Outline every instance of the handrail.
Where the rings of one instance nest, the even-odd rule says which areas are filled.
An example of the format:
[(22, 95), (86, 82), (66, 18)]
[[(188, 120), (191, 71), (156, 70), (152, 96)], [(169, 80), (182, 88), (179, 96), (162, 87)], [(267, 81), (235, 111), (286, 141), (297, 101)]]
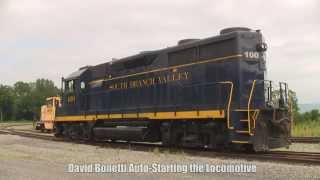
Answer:
[[(294, 125), (293, 120), (294, 122), (293, 113), (293, 105), (292, 100), (289, 95), (288, 93), (289, 98), (288, 96), (288, 102), (289, 110), (291, 125), (291, 129), (289, 129), (292, 130)], [(290, 135), (291, 135), (291, 131), (290, 131)]]
[[(252, 84), (252, 86), (249, 97), (248, 104), (248, 108), (247, 106), (248, 110), (248, 130), (250, 135), (254, 135), (251, 133), (251, 124), (250, 111), (250, 107), (252, 99), (253, 93), (255, 88), (256, 82), (256, 80), (254, 80)], [(254, 123), (255, 125), (255, 122)]]
[(257, 127), (256, 126), (256, 121), (259, 115), (260, 111), (261, 110), (256, 110), (254, 111), (253, 120), (254, 120), (253, 123), (253, 128)]
[(228, 129), (234, 129), (232, 125), (231, 127), (230, 118), (230, 110), (232, 101), (233, 93), (234, 86), (233, 82), (229, 81), (222, 81), (224, 82), (220, 82), (218, 83), (225, 84), (230, 84), (230, 92), (227, 108), (227, 125)]

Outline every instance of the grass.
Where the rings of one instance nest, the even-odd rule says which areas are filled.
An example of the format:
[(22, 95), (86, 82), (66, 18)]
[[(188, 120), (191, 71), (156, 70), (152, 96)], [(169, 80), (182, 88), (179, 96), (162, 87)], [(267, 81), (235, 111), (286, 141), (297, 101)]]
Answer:
[(8, 121), (0, 121), (0, 126), (1, 128), (6, 127), (14, 126), (19, 125), (28, 125), (33, 124), (33, 121), (29, 120), (10, 120)]
[(320, 137), (320, 122), (318, 121), (305, 121), (303, 122), (297, 122), (293, 125), (292, 132), (292, 136), (305, 137)]
[(33, 123), (33, 121), (31, 120), (7, 120), (5, 121), (0, 121), (0, 123), (5, 123), (9, 124), (10, 123)]

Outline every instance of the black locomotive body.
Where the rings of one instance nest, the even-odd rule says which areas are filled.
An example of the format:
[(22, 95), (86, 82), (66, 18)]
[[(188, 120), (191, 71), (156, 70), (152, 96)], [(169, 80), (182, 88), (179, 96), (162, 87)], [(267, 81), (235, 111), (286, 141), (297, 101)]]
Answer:
[(62, 107), (57, 110), (57, 116), (55, 122), (57, 136), (65, 136), (70, 138), (136, 141), (160, 142), (168, 146), (174, 145), (179, 146), (217, 148), (230, 147), (247, 147), (252, 148), (256, 151), (265, 151), (272, 148), (289, 146), (288, 138), (290, 134), (290, 115), (288, 106), (287, 87), (286, 83), (281, 83), (278, 91), (273, 88), (271, 81), (266, 81), (265, 77), (266, 67), (266, 58), (265, 53), (267, 46), (260, 31), (253, 31), (247, 28), (230, 28), (221, 31), (220, 35), (205, 39), (190, 39), (179, 41), (178, 45), (160, 50), (142, 52), (136, 55), (98, 65), (81, 68), (63, 80)]

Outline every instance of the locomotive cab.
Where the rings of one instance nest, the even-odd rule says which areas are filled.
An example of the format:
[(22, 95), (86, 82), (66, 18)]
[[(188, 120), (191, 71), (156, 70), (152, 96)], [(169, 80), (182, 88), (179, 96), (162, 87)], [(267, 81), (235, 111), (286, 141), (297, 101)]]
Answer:
[(82, 77), (87, 74), (86, 73), (88, 69), (88, 67), (84, 67), (86, 68), (81, 68), (67, 77), (62, 79), (62, 104), (64, 108), (60, 109), (59, 113), (70, 112), (78, 112), (80, 108), (81, 109), (85, 110), (85, 95), (87, 87), (86, 86), (86, 82), (84, 78)]

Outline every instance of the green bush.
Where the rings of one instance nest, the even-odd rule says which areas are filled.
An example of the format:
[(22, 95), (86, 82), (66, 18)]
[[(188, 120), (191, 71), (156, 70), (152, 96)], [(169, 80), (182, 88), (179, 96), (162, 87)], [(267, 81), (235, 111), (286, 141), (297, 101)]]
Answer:
[(292, 136), (320, 136), (320, 115), (319, 110), (314, 110), (307, 112), (303, 113), (299, 113), (299, 112), (294, 113), (294, 122), (292, 130)]

